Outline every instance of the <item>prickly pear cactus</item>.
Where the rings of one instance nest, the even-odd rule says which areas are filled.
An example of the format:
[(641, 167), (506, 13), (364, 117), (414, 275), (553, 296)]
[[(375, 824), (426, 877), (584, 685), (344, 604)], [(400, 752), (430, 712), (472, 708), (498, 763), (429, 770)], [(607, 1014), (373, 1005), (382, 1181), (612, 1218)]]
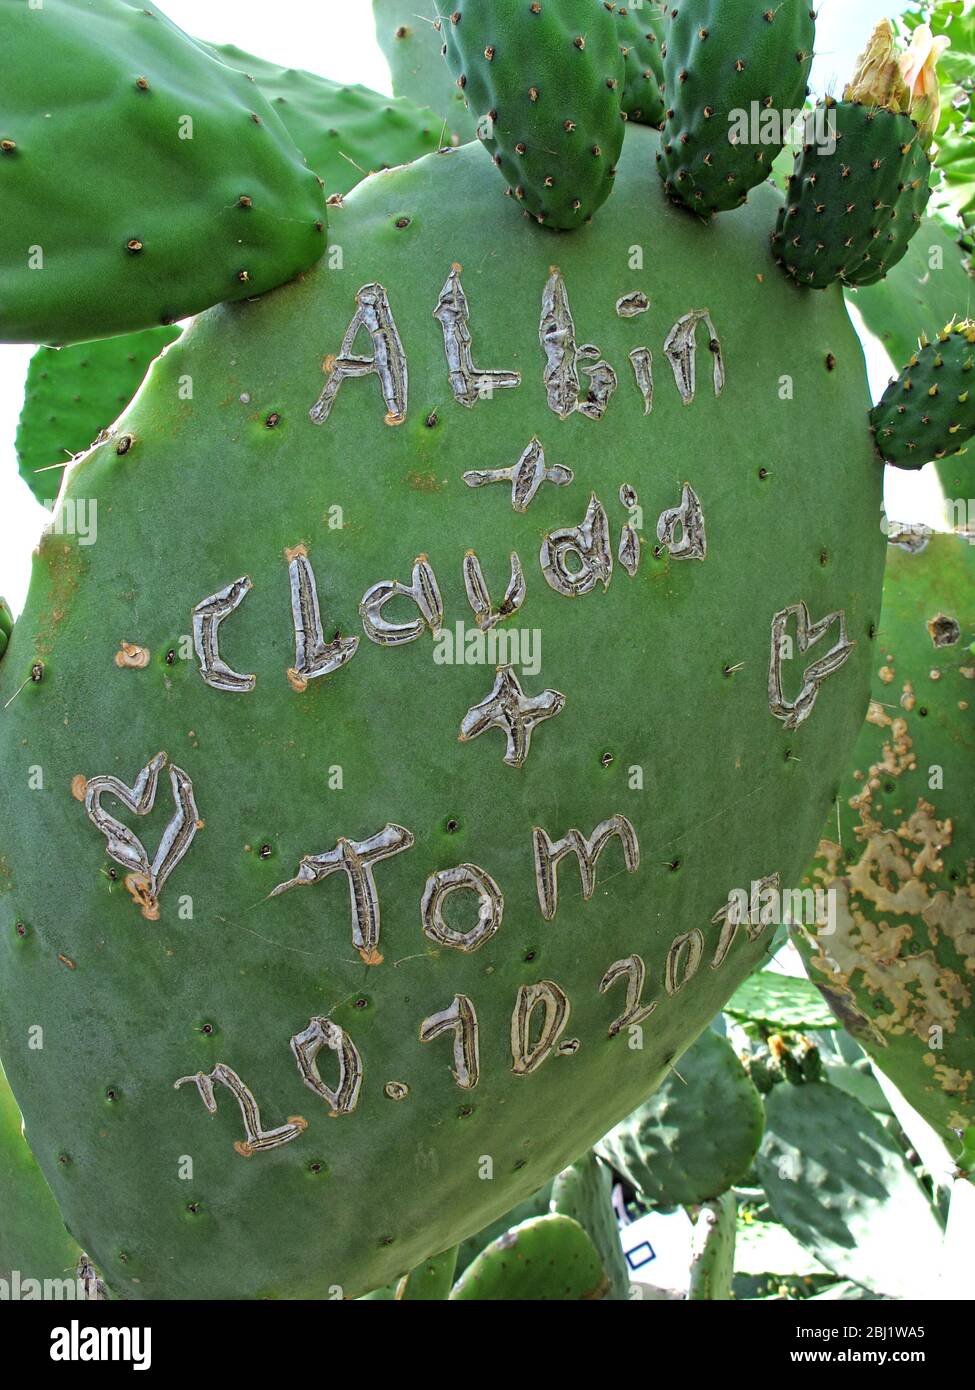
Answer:
[(917, 469), (929, 462), (963, 452), (975, 429), (975, 321), (947, 324), (932, 343), (923, 337), (921, 345), (871, 413), (871, 422), (878, 448), (886, 461), (900, 467)]
[(462, 143), (474, 139), (474, 123), (465, 105), (462, 91), (458, 88), (442, 57), (443, 41), (436, 26), (437, 6), (418, 6), (415, 0), (372, 0), (377, 40), (389, 65), (394, 93), (411, 101), (418, 106), (432, 109), (440, 116), (444, 127), (443, 145)]
[(0, 659), (4, 655), (13, 626), (13, 621), (10, 608), (5, 599), (0, 598)]
[[(248, 79), (221, 64), (145, 0), (47, 0), (39, 7), (3, 0), (4, 45), (0, 57), (0, 202), (0, 341), (71, 343), (169, 323), (216, 303), (254, 296), (283, 283), (318, 260), (326, 248), (326, 213), (322, 189), (275, 113)], [(100, 187), (95, 170), (111, 171), (111, 182)]]
[(59, 349), (40, 347), (32, 358), (28, 370), (24, 401), (15, 442), (19, 472), (40, 502), (51, 503), (57, 498), (64, 469), (75, 455), (84, 451), (120, 414), (142, 382), (152, 361), (181, 331), (174, 327), (162, 327)]
[[(899, 199), (909, 182), (917, 158), (928, 159), (919, 147), (917, 126), (908, 115), (855, 102), (836, 102), (829, 97), (806, 124), (810, 132), (817, 121), (836, 141), (836, 153), (828, 154), (810, 137), (798, 156), (789, 183), (786, 207), (781, 210), (771, 245), (786, 273), (803, 287), (822, 289), (838, 281), (852, 287), (871, 284), (902, 259), (910, 242), (906, 224), (893, 222), (900, 217)], [(908, 212), (910, 235), (920, 226)]]
[[(21, 1115), (2, 1070), (0, 1070), (0, 1297), (5, 1299), (58, 1297), (66, 1281), (74, 1281), (82, 1253), (66, 1230), (51, 1192), (32, 1155), (22, 1132)], [(49, 1284), (45, 1295), (44, 1281), (57, 1281), (56, 1285)]]
[[(512, 1209), (638, 1106), (767, 950), (769, 927), (728, 907), (731, 892), (798, 881), (863, 721), (881, 592), (880, 469), (867, 427), (863, 357), (839, 293), (798, 297), (782, 277), (761, 276), (777, 194), (763, 188), (734, 219), (699, 227), (659, 195), (653, 131), (629, 125), (616, 196), (592, 225), (557, 242), (501, 196), (482, 150), (472, 145), (364, 180), (334, 213), (344, 268), (317, 270), (268, 297), (203, 314), (167, 352), (114, 432), (71, 469), (64, 497), (97, 503), (98, 545), (55, 529), (37, 552), (29, 600), (0, 666), (0, 753), (5, 783), (0, 894), (0, 1054), (67, 1222), (113, 1290), (130, 1297), (353, 1296), (391, 1281)], [(784, 370), (795, 384), (791, 405), (778, 398)]]
[(299, 69), (285, 68), (249, 54), (233, 45), (207, 46), (220, 61), (250, 77), (286, 127), (294, 143), (323, 182), (327, 196), (344, 195), (366, 174), (415, 160), (449, 142), (441, 119), (432, 111), (401, 98), (392, 100), (361, 85), (344, 85)]
[(757, 1091), (728, 1042), (709, 1029), (703, 1033), (649, 1099), (603, 1139), (597, 1151), (637, 1190), (648, 1204), (664, 1208), (701, 1203), (720, 1196), (749, 1171), (762, 1135), (762, 1105)]
[(975, 1124), (975, 1017), (971, 1005), (975, 980), (975, 888), (971, 790), (975, 756), (972, 710), (975, 692), (975, 552), (969, 536), (933, 535), (921, 548), (890, 545), (870, 711), (810, 874), (814, 882), (835, 892), (835, 930), (824, 936), (812, 931), (797, 938), (810, 971), (839, 1018), (915, 1108), (957, 1149), (959, 1132)]
[(773, 6), (766, 0), (679, 0), (667, 29), (664, 68), (665, 125), (658, 165), (668, 196), (704, 217), (741, 206), (751, 190), (770, 177), (772, 163), (784, 147), (789, 126), (804, 106), (813, 54), (816, 18), (808, 0), (781, 0)]
[(571, 1301), (604, 1299), (609, 1292), (609, 1282), (595, 1246), (579, 1223), (566, 1215), (554, 1213), (531, 1219), (502, 1236), (486, 1248), (465, 1271), (449, 1295), (452, 1301)]
[(508, 184), (507, 191), (537, 221), (553, 228), (577, 229), (605, 202), (613, 188), (626, 118), (621, 108), (624, 62), (613, 15), (592, 0), (560, 0), (560, 4), (530, 4), (525, 0), (455, 0), (455, 7), (439, 21), (447, 63), (462, 91), (479, 137)]
[(635, 9), (624, 5), (605, 4), (614, 14), (617, 22), (617, 36), (624, 58), (624, 78), (622, 92), (622, 108), (628, 120), (660, 128), (666, 115), (663, 97), (665, 37), (668, 25), (667, 7), (658, 0), (651, 0), (646, 4), (640, 3)]
[[(895, 1140), (865, 1106), (836, 1087), (822, 1082), (805, 1085), (779, 1085), (765, 1098), (766, 1128), (756, 1166), (774, 1218), (826, 1267), (878, 1292), (904, 1298), (918, 1295), (918, 1272), (937, 1268), (944, 1233), (925, 1192)], [(899, 1250), (910, 1250), (910, 1260), (894, 1258)]]
[(592, 1150), (556, 1177), (551, 1193), (551, 1211), (568, 1216), (579, 1222), (595, 1246), (609, 1283), (605, 1297), (623, 1302), (629, 1297), (630, 1285), (629, 1270), (622, 1248), (618, 1223), (612, 1201), (613, 1176), (610, 1168)]
[(505, 1213), (480, 1231), (464, 1240), (458, 1248), (457, 1271), (458, 1276), (486, 1246), (515, 1226), (532, 1217), (545, 1214), (550, 1211), (551, 1196), (554, 1182), (549, 1182), (540, 1190), (515, 1206), (510, 1212)]
[(736, 1238), (737, 1202), (735, 1194), (729, 1191), (718, 1198), (703, 1205), (696, 1217), (692, 1240), (692, 1255), (689, 1276), (688, 1300), (726, 1301), (731, 1300)]
[(921, 226), (930, 195), (931, 163), (928, 153), (935, 121), (929, 101), (907, 85), (901, 66), (902, 57), (889, 19), (878, 24), (840, 103), (828, 96), (804, 121), (804, 143), (789, 179), (786, 207), (781, 210), (772, 239), (773, 252), (785, 272), (799, 285), (820, 290), (838, 281), (853, 289), (879, 283), (903, 258)]

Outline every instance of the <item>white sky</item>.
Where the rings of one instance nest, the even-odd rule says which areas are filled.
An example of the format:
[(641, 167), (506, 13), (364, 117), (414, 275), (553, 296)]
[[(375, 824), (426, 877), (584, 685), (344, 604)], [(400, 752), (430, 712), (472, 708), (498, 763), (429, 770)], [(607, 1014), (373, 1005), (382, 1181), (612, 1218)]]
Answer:
[[(390, 91), (388, 68), (375, 41), (370, 0), (254, 0), (161, 0), (160, 7), (172, 20), (196, 36), (213, 42), (233, 44), (274, 62), (309, 69), (332, 79), (361, 83), (386, 92)], [(18, 613), (25, 597), (30, 554), (48, 514), (38, 506), (17, 474), (13, 444), (27, 367), (33, 348), (0, 344), (0, 592)], [(905, 8), (895, 0), (821, 0), (813, 84), (817, 92), (838, 90), (876, 22)], [(902, 521), (918, 519), (936, 525), (940, 516), (937, 489), (933, 491), (928, 474), (888, 472), (888, 513)], [(875, 343), (868, 351), (873, 391), (879, 395), (892, 369), (884, 348)], [(417, 14), (430, 15), (435, 8), (435, 0), (416, 0)]]

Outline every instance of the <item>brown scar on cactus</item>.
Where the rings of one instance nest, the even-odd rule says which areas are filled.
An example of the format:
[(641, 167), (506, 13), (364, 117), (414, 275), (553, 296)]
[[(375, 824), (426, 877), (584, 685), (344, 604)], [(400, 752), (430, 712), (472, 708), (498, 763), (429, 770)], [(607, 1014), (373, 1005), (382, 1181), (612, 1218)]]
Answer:
[[(852, 1011), (875, 1044), (887, 1046), (890, 1038), (909, 1033), (927, 1041), (934, 1025), (953, 1033), (960, 1017), (972, 1004), (971, 982), (975, 979), (975, 880), (957, 884), (952, 895), (925, 880), (943, 869), (942, 852), (954, 842), (953, 822), (938, 819), (935, 806), (920, 796), (913, 812), (891, 830), (878, 818), (873, 796), (917, 766), (907, 719), (873, 701), (867, 719), (886, 733), (881, 756), (861, 777), (865, 786), (849, 803), (861, 815), (856, 834), (864, 850), (855, 864), (845, 863), (841, 846), (825, 839), (817, 851), (825, 866), (813, 874), (837, 894), (836, 930), (813, 957), (813, 964), (829, 979), (831, 994), (844, 1014)], [(868, 1021), (858, 1010), (850, 981), (858, 973), (869, 996), (886, 1000), (889, 1010)], [(939, 963), (933, 951), (940, 934), (950, 940), (964, 965), (964, 975)], [(942, 1090), (960, 1089), (958, 1075), (931, 1059), (935, 1078)], [(921, 919), (933, 949), (908, 954), (916, 936), (912, 919)], [(860, 904), (870, 907), (869, 918)]]
[(960, 625), (956, 619), (943, 613), (939, 614), (929, 619), (926, 626), (934, 647), (939, 648), (955, 645), (959, 642), (961, 635)]
[(150, 659), (150, 652), (148, 648), (122, 640), (119, 649), (115, 654), (114, 659), (115, 665), (121, 669), (144, 669), (148, 666)]
[(123, 883), (136, 905), (140, 908), (143, 918), (149, 921), (158, 921), (160, 914), (158, 900), (152, 896), (149, 886), (149, 882), (145, 875), (138, 873), (130, 873), (123, 878)]

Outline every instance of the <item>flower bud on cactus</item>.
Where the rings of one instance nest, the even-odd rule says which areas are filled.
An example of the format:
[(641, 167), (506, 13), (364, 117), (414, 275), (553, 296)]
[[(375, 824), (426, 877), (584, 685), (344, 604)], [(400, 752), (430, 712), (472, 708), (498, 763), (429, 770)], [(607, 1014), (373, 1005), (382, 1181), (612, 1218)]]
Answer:
[(802, 286), (823, 289), (838, 281), (858, 289), (876, 283), (901, 261), (919, 227), (930, 197), (931, 164), (927, 151), (929, 139), (918, 123), (917, 84), (912, 89), (904, 75), (905, 69), (889, 20), (878, 25), (841, 102), (827, 98), (805, 122), (805, 141), (789, 180), (786, 205), (780, 212), (772, 243), (776, 258), (789, 276)]

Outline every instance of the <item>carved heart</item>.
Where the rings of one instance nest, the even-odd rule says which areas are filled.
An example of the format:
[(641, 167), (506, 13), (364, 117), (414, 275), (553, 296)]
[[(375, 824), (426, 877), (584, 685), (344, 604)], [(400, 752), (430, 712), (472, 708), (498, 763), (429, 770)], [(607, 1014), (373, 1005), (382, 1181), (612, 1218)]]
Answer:
[(156, 916), (155, 905), (167, 878), (186, 853), (201, 824), (190, 778), (181, 768), (170, 764), (170, 781), (175, 811), (164, 832), (151, 862), (144, 845), (131, 829), (102, 808), (100, 799), (106, 794), (114, 796), (134, 814), (142, 816), (150, 813), (154, 806), (159, 774), (167, 763), (167, 753), (159, 752), (141, 771), (131, 787), (113, 775), (105, 774), (89, 778), (85, 785), (85, 809), (92, 822), (106, 837), (108, 855), (143, 881), (130, 886), (144, 889), (137, 897), (143, 904), (144, 916)]

